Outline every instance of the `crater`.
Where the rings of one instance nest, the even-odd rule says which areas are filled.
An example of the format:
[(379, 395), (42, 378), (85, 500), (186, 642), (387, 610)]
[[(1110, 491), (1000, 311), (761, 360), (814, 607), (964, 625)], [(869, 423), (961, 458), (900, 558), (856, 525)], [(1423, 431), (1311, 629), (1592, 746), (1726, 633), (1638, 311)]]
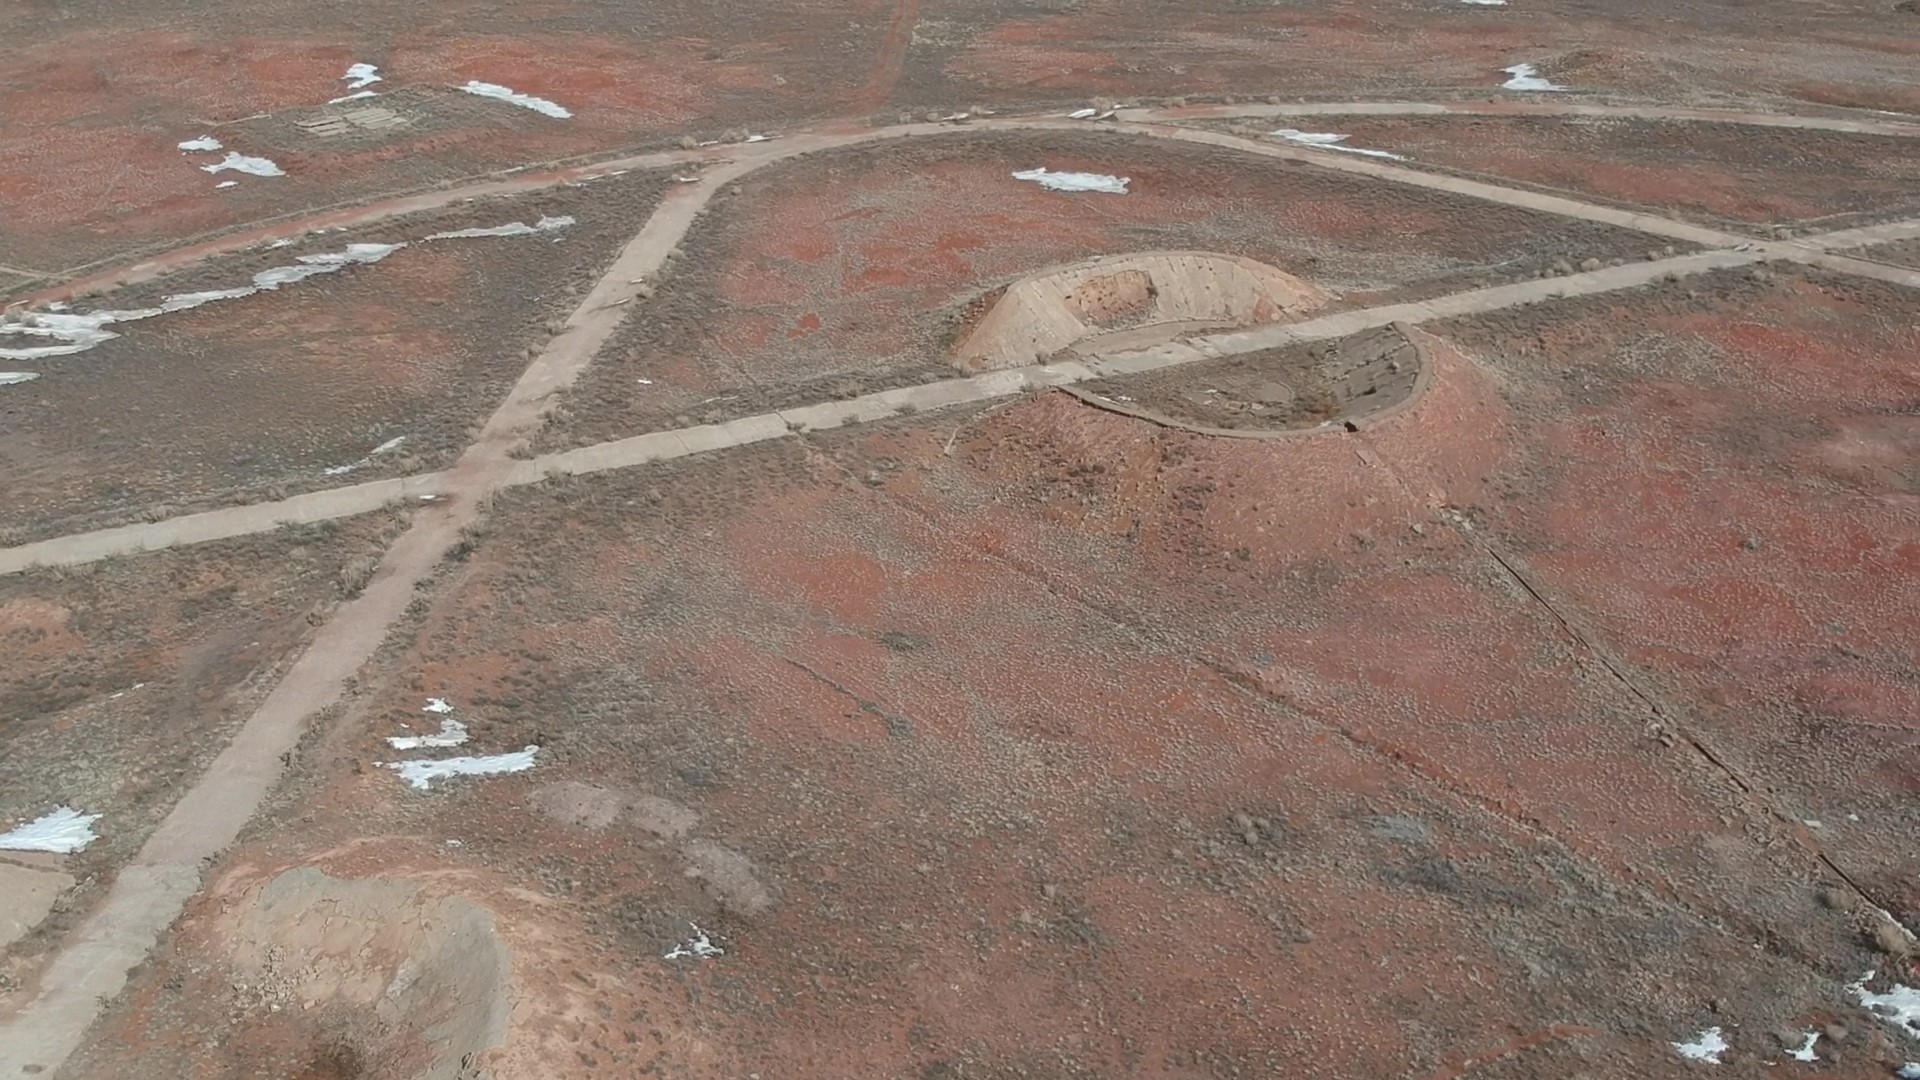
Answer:
[(1297, 344), (1064, 388), (1087, 403), (1165, 426), (1212, 436), (1256, 438), (1362, 426), (1410, 406), (1424, 391), (1431, 375), (1428, 352), (1406, 328), (1396, 324), (1329, 341)]

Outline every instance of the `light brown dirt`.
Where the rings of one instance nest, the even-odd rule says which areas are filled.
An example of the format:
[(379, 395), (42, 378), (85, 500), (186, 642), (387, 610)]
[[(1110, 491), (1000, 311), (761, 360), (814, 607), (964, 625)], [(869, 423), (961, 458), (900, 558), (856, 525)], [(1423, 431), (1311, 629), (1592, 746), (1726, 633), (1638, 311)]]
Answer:
[(1194, 252), (1156, 252), (1109, 256), (1028, 277), (1009, 285), (956, 346), (957, 366), (970, 373), (1038, 363), (1102, 331), (1172, 325), (1181, 329), (1242, 327), (1291, 319), (1328, 303), (1328, 293), (1308, 282), (1247, 258)]

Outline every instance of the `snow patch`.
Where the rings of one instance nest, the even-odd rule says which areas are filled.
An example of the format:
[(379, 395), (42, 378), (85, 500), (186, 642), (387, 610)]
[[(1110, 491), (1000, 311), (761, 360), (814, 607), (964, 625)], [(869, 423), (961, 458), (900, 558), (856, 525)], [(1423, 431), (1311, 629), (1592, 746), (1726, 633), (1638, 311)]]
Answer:
[(572, 116), (571, 112), (563, 106), (544, 98), (523, 94), (501, 85), (474, 80), (470, 81), (460, 88), (467, 93), (500, 100), (556, 118), (564, 119)]
[(1803, 1043), (1797, 1048), (1789, 1051), (1789, 1055), (1792, 1059), (1803, 1062), (1814, 1062), (1818, 1060), (1814, 1048), (1818, 1038), (1818, 1033), (1812, 1032), (1802, 1032)]
[(223, 149), (223, 145), (220, 140), (210, 135), (206, 135), (177, 143), (178, 149), (184, 152), (204, 152), (217, 151)]
[(1460, 0), (1461, 3), (1479, 6), (1506, 6), (1508, 0)]
[(1895, 1073), (1897, 1080), (1920, 1080), (1920, 1062), (1911, 1062), (1902, 1065)]
[(443, 748), (464, 744), (468, 738), (467, 728), (457, 719), (447, 718), (442, 721), (438, 734), (413, 736), (389, 736), (387, 740), (394, 749), (407, 750), (426, 748)]
[(1269, 136), (1292, 143), (1317, 149), (1329, 150), (1399, 161), (1407, 160), (1402, 156), (1388, 151), (1355, 147), (1343, 145), (1350, 136), (1345, 134), (1308, 132), (1287, 128), (1271, 132)]
[(21, 384), (39, 378), (41, 373), (35, 372), (0, 372), (0, 386)]
[(1868, 991), (1865, 985), (1875, 977), (1876, 972), (1870, 971), (1848, 988), (1862, 1007), (1895, 1025), (1910, 1037), (1920, 1038), (1920, 990), (1901, 984), (1894, 984), (1885, 994)]
[(113, 324), (136, 321), (163, 314), (193, 309), (214, 301), (241, 298), (262, 291), (268, 291), (321, 274), (332, 273), (350, 266), (378, 262), (406, 245), (402, 244), (349, 244), (344, 251), (297, 256), (297, 265), (271, 268), (255, 273), (250, 286), (170, 295), (155, 308), (70, 313), (60, 304), (45, 312), (28, 312), (0, 319), (0, 341), (8, 334), (54, 338), (59, 344), (0, 349), (0, 359), (37, 359), (78, 353), (119, 336), (105, 327)]
[(1680, 1056), (1689, 1060), (1715, 1064), (1721, 1063), (1721, 1056), (1729, 1047), (1724, 1039), (1721, 1027), (1715, 1026), (1703, 1031), (1692, 1040), (1687, 1042), (1675, 1042), (1671, 1044)]
[(522, 236), (563, 229), (576, 224), (572, 216), (542, 216), (537, 223), (512, 222), (497, 226), (468, 228), (431, 234), (425, 239), (432, 240), (467, 238)]
[(389, 440), (375, 447), (363, 458), (350, 464), (330, 467), (323, 470), (323, 474), (329, 476), (344, 475), (370, 464), (373, 458), (397, 448), (406, 441), (407, 436), (403, 435)]
[(1052, 172), (1043, 167), (1011, 173), (1013, 178), (1037, 183), (1050, 190), (1066, 192), (1090, 192), (1116, 194), (1128, 194), (1127, 188), (1130, 178), (1083, 172)]
[(99, 837), (91, 827), (101, 814), (83, 814), (67, 806), (60, 806), (41, 817), (0, 835), (0, 850), (33, 851), (67, 854), (82, 850)]
[(348, 83), (347, 90), (360, 90), (373, 83), (384, 81), (378, 73), (378, 66), (357, 62), (348, 67), (345, 73), (341, 78)]
[(1090, 119), (1097, 115), (1098, 110), (1091, 108), (1082, 108), (1066, 114), (1067, 118), (1079, 120), (1082, 119)]
[(464, 756), (433, 760), (420, 760), (383, 763), (416, 790), (429, 790), (434, 781), (459, 776), (483, 776), (525, 771), (533, 767), (539, 747), (531, 744), (516, 752), (482, 756)]
[(430, 698), (422, 708), (423, 712), (438, 714), (448, 714), (454, 712), (454, 707), (446, 700), (442, 698)]
[(693, 935), (686, 941), (678, 945), (663, 955), (663, 959), (671, 960), (689, 957), (703, 959), (716, 957), (724, 955), (724, 949), (713, 944), (708, 933), (695, 924), (691, 924)]
[(361, 90), (328, 100), (328, 104), (336, 104), (379, 96), (377, 92), (372, 90)]
[(1536, 68), (1532, 64), (1521, 63), (1502, 70), (1511, 77), (1502, 85), (1504, 89), (1519, 91), (1533, 91), (1554, 92), (1565, 91), (1565, 87), (1538, 76)]
[(285, 175), (278, 165), (267, 158), (244, 155), (233, 151), (228, 151), (221, 161), (200, 166), (203, 172), (216, 173), (227, 171), (234, 171), (261, 177), (280, 177)]

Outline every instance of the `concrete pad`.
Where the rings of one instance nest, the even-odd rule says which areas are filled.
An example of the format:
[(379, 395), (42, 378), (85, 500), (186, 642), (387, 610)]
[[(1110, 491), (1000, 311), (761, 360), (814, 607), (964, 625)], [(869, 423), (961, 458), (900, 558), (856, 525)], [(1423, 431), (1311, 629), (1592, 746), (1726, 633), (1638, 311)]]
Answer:
[(47, 916), (58, 897), (75, 883), (75, 878), (61, 871), (47, 868), (33, 868), (0, 861), (0, 949), (21, 939)]

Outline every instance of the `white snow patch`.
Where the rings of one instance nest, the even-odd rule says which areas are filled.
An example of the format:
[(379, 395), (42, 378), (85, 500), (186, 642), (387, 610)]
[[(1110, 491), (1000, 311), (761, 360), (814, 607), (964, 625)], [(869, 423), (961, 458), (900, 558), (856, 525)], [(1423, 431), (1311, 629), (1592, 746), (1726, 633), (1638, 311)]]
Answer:
[(1072, 119), (1090, 119), (1097, 115), (1098, 110), (1091, 108), (1083, 108), (1066, 114), (1067, 118)]
[(435, 780), (459, 776), (482, 776), (525, 771), (533, 767), (539, 746), (530, 745), (517, 752), (482, 756), (465, 756), (448, 758), (384, 763), (411, 786), (419, 790), (429, 790)]
[(1506, 6), (1508, 0), (1460, 0), (1461, 3), (1479, 6)]
[(98, 837), (91, 827), (101, 814), (83, 814), (67, 806), (60, 806), (39, 818), (0, 835), (0, 849), (68, 854), (82, 850)]
[(1345, 134), (1308, 132), (1287, 128), (1271, 132), (1269, 136), (1306, 147), (1350, 153), (1398, 161), (1406, 160), (1403, 156), (1387, 151), (1342, 145), (1350, 136)]
[(1876, 993), (1866, 989), (1866, 984), (1874, 978), (1876, 972), (1870, 971), (1849, 988), (1860, 1005), (1903, 1030), (1909, 1037), (1920, 1038), (1920, 990), (1901, 984), (1895, 984), (1886, 993)]
[(758, 143), (772, 140), (773, 136), (765, 134), (750, 134), (745, 138), (744, 142), (749, 143)]
[(1502, 70), (1511, 77), (1502, 85), (1504, 89), (1519, 91), (1549, 91), (1554, 92), (1565, 91), (1565, 87), (1538, 76), (1536, 68), (1530, 64), (1521, 63)]
[(468, 740), (468, 732), (464, 725), (456, 719), (448, 718), (442, 721), (438, 734), (413, 736), (389, 736), (387, 740), (394, 749), (407, 750), (426, 748), (441, 748), (461, 745)]
[(328, 100), (328, 104), (336, 104), (379, 96), (377, 92), (372, 90), (361, 90)]
[(21, 384), (39, 378), (41, 373), (35, 372), (0, 372), (0, 386)]
[(1909, 1062), (1901, 1066), (1895, 1073), (1897, 1080), (1920, 1080), (1920, 1062)]
[(136, 321), (167, 313), (189, 310), (217, 300), (237, 299), (354, 265), (378, 262), (406, 245), (402, 244), (362, 244), (349, 244), (344, 251), (297, 256), (297, 265), (271, 268), (255, 273), (250, 286), (171, 295), (154, 308), (73, 313), (64, 310), (64, 305), (54, 305), (47, 311), (0, 317), (0, 341), (10, 334), (54, 338), (59, 344), (0, 349), (0, 359), (37, 359), (78, 353), (119, 336), (105, 327), (113, 324)]
[(506, 237), (528, 235), (568, 228), (576, 223), (572, 216), (542, 216), (537, 223), (512, 222), (497, 226), (468, 228), (431, 234), (426, 239), (431, 240), (491, 237)]
[(422, 708), (423, 712), (438, 714), (448, 714), (454, 712), (454, 707), (446, 700), (442, 698), (430, 698)]
[(349, 84), (345, 87), (350, 90), (360, 90), (373, 83), (383, 81), (383, 77), (379, 75), (377, 65), (357, 62), (348, 67), (341, 79)]
[(217, 173), (225, 171), (234, 171), (261, 177), (278, 177), (286, 175), (276, 163), (267, 158), (244, 155), (233, 151), (228, 151), (221, 161), (200, 166), (203, 171), (210, 173)]
[(1792, 1059), (1803, 1062), (1814, 1062), (1818, 1060), (1814, 1048), (1818, 1038), (1818, 1033), (1812, 1032), (1802, 1032), (1803, 1043), (1797, 1048), (1789, 1051), (1789, 1055)]
[(207, 135), (177, 143), (178, 149), (184, 152), (202, 152), (217, 151), (223, 149), (223, 145), (220, 140), (211, 135)]
[(397, 448), (406, 441), (407, 436), (403, 435), (389, 440), (375, 447), (363, 458), (350, 464), (330, 467), (323, 470), (324, 475), (332, 476), (343, 475), (370, 464), (373, 458)]
[(1069, 192), (1091, 192), (1117, 194), (1127, 194), (1127, 188), (1130, 178), (1083, 172), (1052, 172), (1043, 167), (1011, 173), (1013, 178), (1037, 183), (1050, 190)]
[(704, 959), (716, 957), (724, 955), (724, 949), (713, 944), (708, 933), (695, 924), (691, 924), (693, 935), (687, 941), (677, 945), (663, 956), (663, 959), (670, 960), (690, 957)]
[(237, 186), (238, 181), (230, 180), (220, 182), (215, 185), (216, 189), (223, 189)]
[(556, 118), (570, 118), (573, 114), (565, 107), (544, 98), (523, 94), (501, 85), (474, 80), (465, 84), (461, 89), (470, 94), (497, 99)]
[(1724, 1039), (1721, 1027), (1716, 1026), (1706, 1029), (1689, 1042), (1675, 1042), (1671, 1044), (1679, 1055), (1686, 1059), (1714, 1064), (1721, 1064), (1721, 1056), (1729, 1047)]

